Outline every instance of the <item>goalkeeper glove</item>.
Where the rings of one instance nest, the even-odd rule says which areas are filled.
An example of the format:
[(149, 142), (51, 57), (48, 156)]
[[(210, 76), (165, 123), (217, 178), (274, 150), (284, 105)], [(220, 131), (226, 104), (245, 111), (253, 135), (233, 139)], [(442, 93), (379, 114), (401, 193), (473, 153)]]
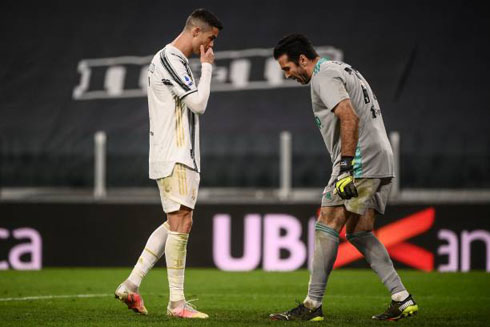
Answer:
[(354, 183), (353, 170), (353, 157), (349, 156), (342, 156), (340, 163), (340, 170), (339, 174), (335, 183), (335, 188), (338, 195), (343, 199), (349, 199), (353, 197), (357, 197), (358, 193), (356, 187)]

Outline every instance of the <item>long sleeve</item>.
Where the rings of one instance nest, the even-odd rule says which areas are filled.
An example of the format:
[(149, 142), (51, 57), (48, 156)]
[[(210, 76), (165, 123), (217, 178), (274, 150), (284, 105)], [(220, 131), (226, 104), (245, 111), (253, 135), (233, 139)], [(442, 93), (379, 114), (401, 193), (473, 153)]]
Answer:
[(186, 95), (181, 99), (186, 105), (190, 110), (197, 114), (203, 114), (206, 109), (210, 93), (210, 88), (212, 73), (212, 65), (208, 63), (202, 63), (201, 75), (198, 87), (197, 92), (193, 92)]

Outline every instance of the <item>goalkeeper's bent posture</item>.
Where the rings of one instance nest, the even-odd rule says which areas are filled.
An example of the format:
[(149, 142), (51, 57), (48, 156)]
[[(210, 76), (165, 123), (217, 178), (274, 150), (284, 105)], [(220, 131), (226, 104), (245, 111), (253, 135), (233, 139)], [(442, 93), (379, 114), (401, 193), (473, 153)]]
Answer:
[(321, 209), (315, 228), (315, 247), (312, 268), (307, 295), (303, 303), (289, 311), (270, 315), (272, 320), (298, 320), (323, 321), (322, 302), (328, 278), (337, 256), (340, 231), (345, 224), (347, 238), (362, 254), (391, 294), (391, 304), (384, 313), (371, 317), (376, 320), (396, 320), (417, 313), (419, 308), (402, 283), (384, 246), (373, 233), (376, 214), (384, 214), (385, 209), (394, 176), (394, 162), (392, 150), (386, 133), (383, 120), (378, 102), (369, 84), (359, 72), (347, 64), (319, 57), (311, 43), (304, 35), (292, 34), (281, 39), (274, 49), (274, 56), (287, 78), (293, 79), (302, 84), (310, 84), (314, 116), (332, 160), (332, 175), (323, 193)]

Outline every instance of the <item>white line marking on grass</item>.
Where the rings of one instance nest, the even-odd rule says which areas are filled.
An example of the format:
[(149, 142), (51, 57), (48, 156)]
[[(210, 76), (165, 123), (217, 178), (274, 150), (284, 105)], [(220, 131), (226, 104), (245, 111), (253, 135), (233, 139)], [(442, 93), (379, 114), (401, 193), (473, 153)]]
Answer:
[[(243, 298), (250, 297), (281, 298), (291, 298), (291, 295), (285, 294), (275, 294), (271, 293), (267, 294), (260, 293), (238, 294), (213, 293), (207, 293), (203, 292), (201, 296), (209, 296), (232, 297), (236, 297)], [(355, 294), (349, 295), (345, 294), (345, 295), (339, 294), (341, 295), (333, 294), (328, 294), (324, 297), (337, 298), (360, 298), (358, 297), (376, 299), (386, 298), (388, 296), (380, 295), (363, 295)]]
[(77, 298), (89, 298), (100, 297), (115, 296), (112, 294), (77, 294), (73, 295), (52, 295), (38, 296), (20, 297), (14, 298), (16, 297), (6, 298), (0, 298), (0, 302), (19, 301), (41, 300), (52, 299), (56, 299)]

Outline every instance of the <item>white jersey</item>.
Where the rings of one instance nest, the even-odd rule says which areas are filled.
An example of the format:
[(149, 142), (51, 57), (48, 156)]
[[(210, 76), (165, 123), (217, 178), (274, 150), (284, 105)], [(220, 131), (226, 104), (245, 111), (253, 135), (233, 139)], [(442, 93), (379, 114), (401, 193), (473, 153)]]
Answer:
[[(180, 50), (169, 44), (155, 54), (148, 69), (148, 88), (147, 92), (149, 105), (150, 133), (149, 174), (150, 179), (158, 179), (170, 176), (176, 163), (181, 163), (200, 173), (199, 121), (199, 114), (203, 112), (192, 111), (185, 103), (185, 98), (199, 91), (189, 66), (188, 60)], [(202, 74), (206, 76), (207, 84), (209, 85), (212, 67), (211, 64), (203, 63), (202, 68)], [(207, 92), (209, 97), (209, 86)], [(207, 103), (207, 97), (204, 107)]]

